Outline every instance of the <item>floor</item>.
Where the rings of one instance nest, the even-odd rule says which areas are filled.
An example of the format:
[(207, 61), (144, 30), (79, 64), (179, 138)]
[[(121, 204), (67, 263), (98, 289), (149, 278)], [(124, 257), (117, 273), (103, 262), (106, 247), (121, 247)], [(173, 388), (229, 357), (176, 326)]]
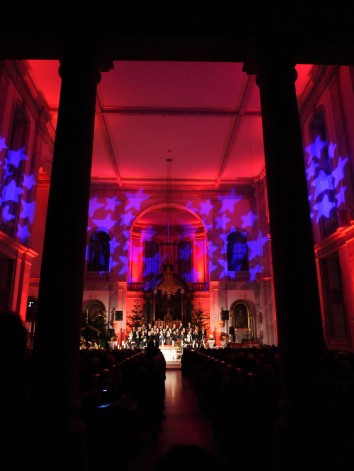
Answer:
[[(193, 389), (187, 377), (182, 376), (180, 362), (167, 362), (167, 367), (165, 387), (166, 388), (165, 403), (165, 417), (161, 422), (161, 428), (154, 443), (146, 437), (145, 443), (143, 442), (135, 456), (128, 464), (126, 471), (152, 471), (155, 465), (171, 446), (178, 444), (188, 444), (197, 445), (205, 448), (214, 455), (218, 453), (216, 445), (213, 439), (213, 435), (212, 426), (209, 418), (206, 414), (199, 406), (197, 398)], [(186, 462), (184, 469), (191, 469)]]

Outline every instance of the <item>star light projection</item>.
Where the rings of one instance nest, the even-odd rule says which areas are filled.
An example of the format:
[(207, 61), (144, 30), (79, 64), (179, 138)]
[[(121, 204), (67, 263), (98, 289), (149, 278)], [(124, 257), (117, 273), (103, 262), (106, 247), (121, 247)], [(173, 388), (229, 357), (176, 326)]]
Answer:
[[(347, 190), (347, 186), (345, 186), (345, 166), (347, 165), (349, 158), (340, 156), (336, 157), (336, 151), (337, 145), (333, 143), (328, 143), (317, 136), (313, 143), (306, 147), (305, 151), (308, 155), (306, 161), (306, 174), (308, 185), (309, 199), (311, 210), (311, 218), (315, 220), (315, 224), (319, 223), (321, 219), (328, 219), (336, 216), (335, 210), (346, 210), (345, 202), (345, 194)], [(328, 159), (325, 158), (324, 150), (327, 150)]]
[[(213, 201), (209, 198), (201, 201), (194, 206), (192, 202), (186, 201), (185, 206), (202, 217), (208, 236), (209, 271), (214, 279), (220, 279), (226, 276), (233, 278), (235, 274), (227, 271), (226, 255), (227, 251), (227, 237), (237, 227), (247, 232), (251, 280), (255, 280), (257, 273), (262, 272), (263, 268), (257, 261), (263, 255), (264, 247), (268, 240), (260, 231), (254, 238), (254, 232), (257, 216), (234, 189), (228, 195), (217, 195)], [(316, 224), (323, 219), (333, 217), (334, 211), (346, 209), (346, 174), (349, 158), (338, 155), (336, 144), (326, 142), (317, 137), (305, 150), (307, 156), (305, 160), (306, 176), (308, 182), (311, 217)], [(16, 224), (13, 235), (24, 244), (28, 243), (34, 218), (36, 205), (32, 189), (37, 184), (34, 174), (26, 174), (21, 170), (28, 158), (23, 148), (16, 150), (8, 149), (5, 138), (0, 136), (0, 168), (2, 175), (0, 191), (0, 200), (2, 211), (1, 227), (6, 232), (7, 224)], [(88, 231), (101, 230), (109, 234), (119, 233), (110, 239), (110, 270), (116, 269), (120, 275), (126, 274), (128, 266), (128, 248), (131, 224), (150, 198), (149, 194), (140, 189), (135, 192), (127, 192), (124, 199), (119, 200), (115, 197), (104, 197), (94, 196), (90, 199)], [(153, 240), (154, 232), (152, 227), (143, 234), (143, 240)], [(325, 148), (328, 155), (328, 161), (326, 166), (321, 165)]]
[[(230, 233), (237, 230), (231, 223), (236, 221), (239, 228), (251, 231), (257, 217), (249, 207), (248, 202), (236, 194), (235, 188), (227, 195), (217, 195), (213, 203), (210, 198), (198, 203), (199, 207), (195, 207), (191, 201), (185, 201), (185, 207), (203, 216), (203, 222), (208, 234), (213, 233), (214, 244), (211, 240), (208, 247), (209, 263), (209, 270), (213, 277), (220, 279), (227, 276), (232, 278), (236, 278), (236, 273), (228, 271), (226, 255), (227, 251), (227, 238)], [(116, 229), (121, 231), (119, 241), (114, 237), (111, 242), (110, 253), (111, 254), (110, 269), (116, 267), (119, 275), (127, 274), (128, 267), (128, 254), (131, 225), (141, 210), (146, 207), (144, 203), (149, 200), (150, 195), (139, 189), (136, 193), (126, 192), (120, 202), (114, 204), (108, 203), (108, 198), (101, 198), (94, 196), (90, 199), (89, 212), (90, 220), (89, 231), (99, 230), (110, 233)], [(263, 255), (263, 245), (270, 240), (259, 232), (256, 239), (248, 241), (251, 280), (255, 280), (257, 273), (261, 272), (263, 268), (256, 262), (257, 257)], [(151, 225), (141, 235), (141, 246), (135, 250), (135, 260), (130, 261), (136, 265), (142, 255), (142, 249), (144, 241), (152, 241), (156, 232)], [(159, 265), (152, 260), (145, 265), (143, 276), (159, 273), (152, 272)], [(179, 253), (179, 259), (187, 260), (191, 258), (191, 246), (185, 246)], [(197, 273), (193, 273), (193, 267), (190, 273), (185, 275), (186, 282), (197, 278)], [(238, 212), (235, 208), (241, 204), (242, 208)]]
[[(228, 195), (222, 194), (218, 195), (212, 200), (208, 198), (197, 203), (190, 201), (185, 201), (185, 207), (201, 216), (208, 236), (209, 273), (212, 279), (221, 279), (225, 277), (236, 279), (236, 272), (230, 272), (227, 268), (227, 237), (237, 228), (247, 233), (247, 239), (250, 281), (256, 280), (257, 274), (263, 273), (264, 267), (259, 263), (264, 254), (265, 245), (269, 242), (269, 237), (258, 230), (256, 225), (258, 218), (247, 202), (232, 189)], [(322, 141), (318, 136), (305, 150), (309, 154), (306, 160), (306, 174), (309, 187), (309, 198), (311, 205), (311, 216), (317, 224), (321, 218), (329, 218), (332, 210), (342, 208), (345, 204), (345, 195), (347, 188), (344, 184), (345, 178), (345, 168), (349, 158), (338, 157), (336, 166), (334, 166), (336, 151), (336, 145)], [(109, 231), (109, 225), (121, 232), (119, 242), (114, 239), (114, 247), (111, 240), (111, 259), (110, 268), (117, 266), (118, 273), (122, 275), (126, 274), (128, 269), (128, 248), (131, 224), (142, 209), (146, 208), (146, 203), (151, 196), (142, 189), (135, 192), (127, 192), (122, 200), (108, 203), (109, 198), (101, 198), (93, 196), (90, 203), (90, 229), (99, 228)], [(319, 161), (323, 151), (327, 147), (332, 166), (330, 172), (326, 173), (320, 166)], [(142, 234), (141, 242), (152, 241), (156, 231), (151, 227)], [(145, 267), (145, 275), (152, 270), (152, 263), (149, 268)], [(187, 247), (180, 255), (187, 257)], [(136, 258), (142, 255), (136, 251)], [(138, 263), (137, 259), (132, 263)], [(99, 213), (100, 217), (95, 216)]]
[[(1, 229), (15, 237), (23, 244), (27, 244), (31, 235), (31, 227), (34, 221), (35, 209), (36, 204), (34, 194), (31, 193), (32, 188), (36, 185), (34, 174), (26, 175), (23, 171), (23, 162), (29, 160), (23, 147), (17, 150), (8, 149), (5, 138), (0, 136), (0, 166), (2, 167), (1, 192), (0, 202), (2, 211), (1, 214)], [(31, 196), (34, 199), (30, 200)]]

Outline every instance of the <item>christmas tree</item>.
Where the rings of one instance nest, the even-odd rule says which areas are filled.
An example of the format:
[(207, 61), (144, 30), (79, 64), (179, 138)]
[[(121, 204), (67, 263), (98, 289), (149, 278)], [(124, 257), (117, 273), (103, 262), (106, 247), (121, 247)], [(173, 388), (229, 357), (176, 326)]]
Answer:
[(199, 301), (197, 305), (193, 306), (192, 311), (193, 321), (193, 325), (197, 326), (200, 330), (203, 326), (206, 330), (208, 324), (209, 318), (210, 317), (206, 314), (206, 310), (204, 309)]
[(135, 299), (134, 303), (131, 309), (131, 314), (127, 323), (130, 328), (135, 327), (135, 328), (142, 327), (144, 324), (144, 315), (140, 300), (139, 299)]

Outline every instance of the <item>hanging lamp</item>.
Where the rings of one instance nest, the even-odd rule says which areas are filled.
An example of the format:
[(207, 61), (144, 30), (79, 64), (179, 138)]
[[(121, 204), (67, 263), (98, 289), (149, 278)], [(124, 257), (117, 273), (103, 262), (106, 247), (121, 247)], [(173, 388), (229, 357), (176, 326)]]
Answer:
[(175, 276), (172, 270), (171, 258), (171, 249), (172, 245), (171, 240), (171, 221), (172, 217), (171, 196), (171, 167), (172, 161), (171, 157), (166, 159), (167, 165), (167, 229), (167, 265), (160, 282), (156, 288), (169, 298), (177, 293), (182, 287), (176, 282)]

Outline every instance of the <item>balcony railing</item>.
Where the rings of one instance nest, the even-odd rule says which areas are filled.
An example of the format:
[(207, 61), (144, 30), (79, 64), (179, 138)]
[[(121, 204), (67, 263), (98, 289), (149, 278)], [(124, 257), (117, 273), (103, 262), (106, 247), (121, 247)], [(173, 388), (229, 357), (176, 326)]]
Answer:
[(209, 287), (208, 283), (206, 282), (188, 282), (187, 284), (189, 291), (195, 292), (196, 291), (208, 291)]
[(144, 288), (146, 288), (146, 283), (140, 282), (133, 282), (128, 284), (128, 290), (131, 291), (144, 291)]

